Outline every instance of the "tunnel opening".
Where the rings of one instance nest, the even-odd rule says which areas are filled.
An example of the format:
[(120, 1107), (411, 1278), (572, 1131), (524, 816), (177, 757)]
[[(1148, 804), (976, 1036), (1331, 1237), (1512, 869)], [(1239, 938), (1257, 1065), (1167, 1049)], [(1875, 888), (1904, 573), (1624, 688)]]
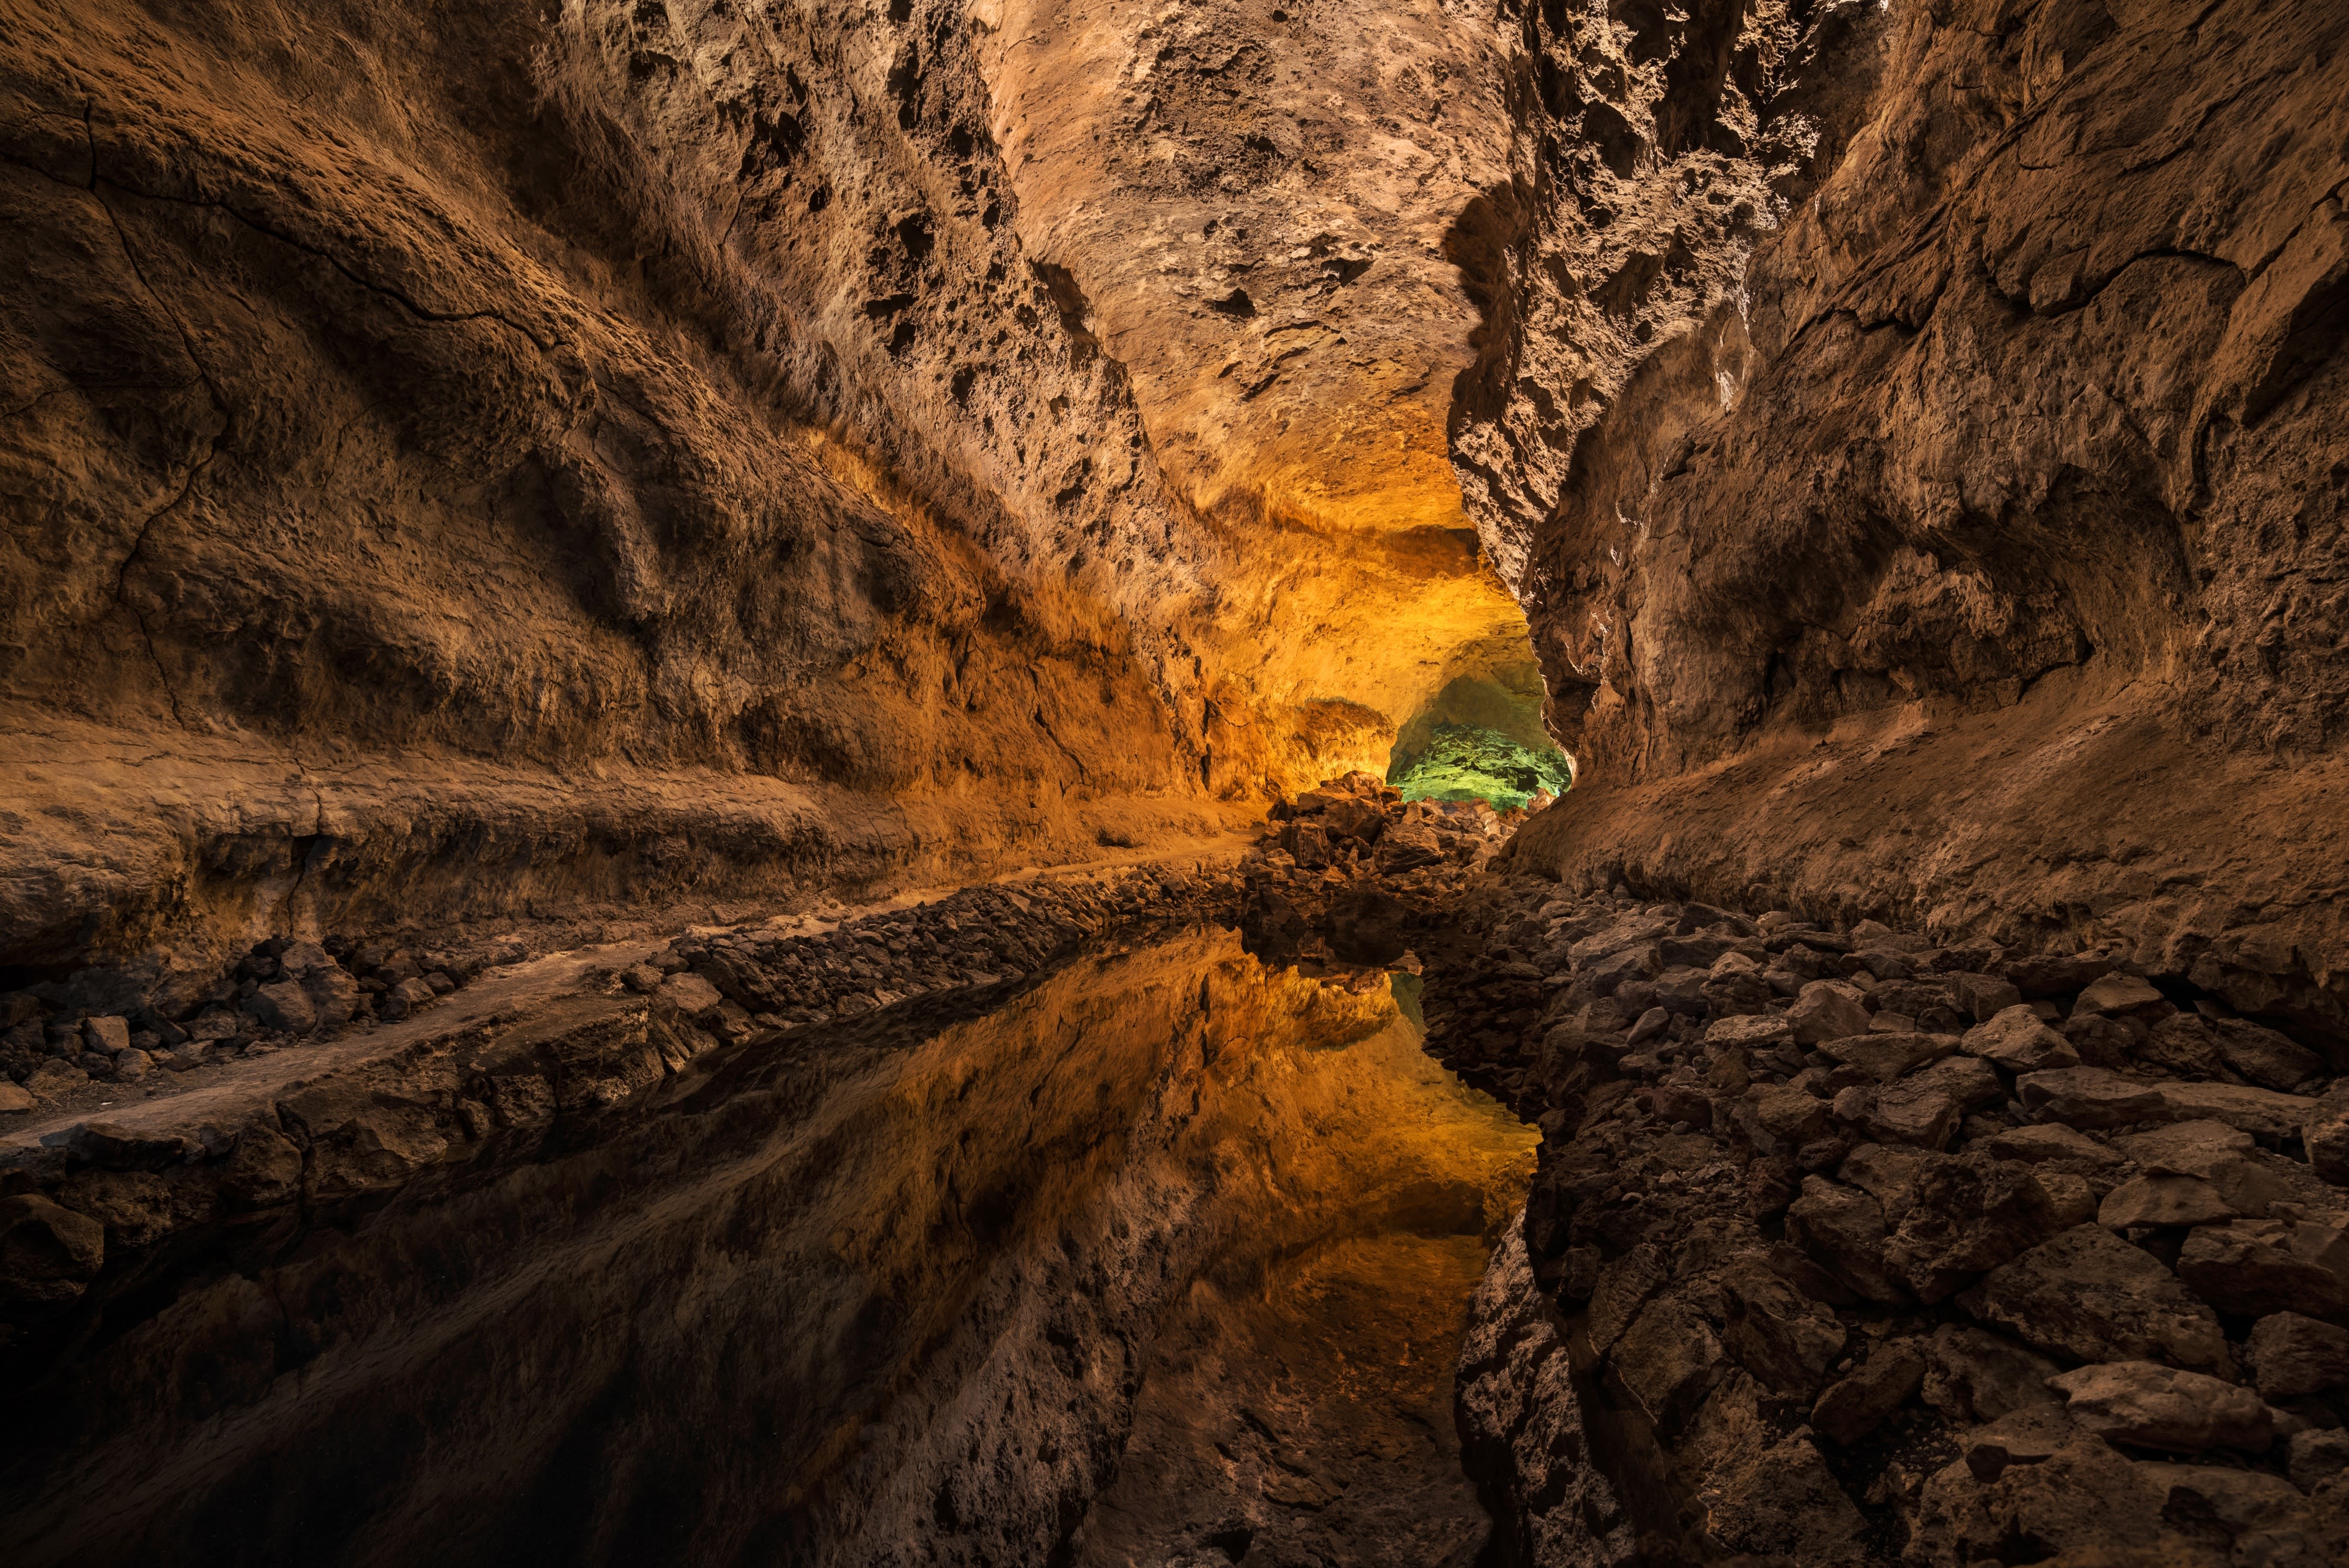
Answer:
[(1500, 664), (1485, 673), (1456, 675), (1399, 729), (1386, 772), (1386, 782), (1401, 790), (1406, 802), (1423, 800), (1445, 802), (1485, 801), (1502, 812), (1526, 807), (1541, 797), (1562, 796), (1572, 784), (1573, 761), (1549, 736), (1542, 721), (1543, 685), (1529, 651), (1522, 662)]

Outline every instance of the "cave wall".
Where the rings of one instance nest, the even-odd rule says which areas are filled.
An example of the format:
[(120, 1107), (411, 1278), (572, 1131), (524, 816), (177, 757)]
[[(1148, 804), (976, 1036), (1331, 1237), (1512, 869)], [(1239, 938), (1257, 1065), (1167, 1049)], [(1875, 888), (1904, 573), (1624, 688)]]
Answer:
[(1943, 4), (1860, 5), (1540, 6), (1518, 16), (1511, 180), (1477, 210), (1468, 260), (1490, 302), (1485, 353), (1455, 410), (1455, 452), (1470, 506), (1530, 611), (1557, 733), (1583, 766), (1573, 803), (1529, 829), (1522, 854), (1572, 877), (1682, 888), (1737, 902), (1889, 914), (2030, 944), (2106, 944), (2272, 1011), (2349, 1023), (2339, 884), (2344, 667), (2342, 662), (2345, 227), (2337, 106), (2349, 91), (2348, 17), (2324, 5)]
[[(216, 948), (275, 929), (752, 901), (1090, 853), (1096, 841), (1206, 843), (1262, 795), (1383, 759), (1396, 722), (1521, 614), (1469, 540), (1443, 456), (1444, 373), (1475, 319), (1439, 257), (1410, 255), (1407, 308), (1292, 335), (1338, 369), (1305, 391), (1247, 400), (1226, 361), (1123, 309), (1092, 258), (1059, 237), (1062, 191), (1014, 178), (1020, 95), (1052, 91), (1003, 64), (1004, 18), (948, 3), (486, 6), (100, 5), (11, 7), (0, 60), (0, 246), (19, 286), (0, 301), (0, 759), (17, 786), (0, 825), (0, 961), (61, 964), (167, 941)], [(1418, 499), (1353, 548), (1289, 493), (1375, 446)], [(1242, 472), (1201, 454), (1247, 452), (1262, 432), (1215, 423), (1236, 408), (1285, 424), (1309, 404), (1344, 415)], [(1295, 166), (1229, 148), (1276, 207), (1383, 148)], [(1241, 335), (1277, 380), (1299, 380), (1286, 299), (1259, 281), (1266, 314)], [(1448, 194), (1381, 186), (1396, 245), (1443, 219)], [(1331, 287), (1369, 254), (1359, 223), (1290, 270)], [(1170, 58), (1158, 88), (1213, 94), (1220, 63)], [(1127, 218), (1183, 196), (1144, 182)]]

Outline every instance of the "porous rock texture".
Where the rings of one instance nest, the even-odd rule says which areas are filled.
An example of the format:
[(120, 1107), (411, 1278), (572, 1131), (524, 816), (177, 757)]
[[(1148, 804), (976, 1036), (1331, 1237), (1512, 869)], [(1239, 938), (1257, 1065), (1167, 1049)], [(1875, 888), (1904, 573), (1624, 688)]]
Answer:
[(1937, 943), (1872, 921), (1836, 929), (1793, 916), (1568, 892), (1544, 878), (1489, 875), (1471, 887), (1426, 945), (1429, 1048), (1543, 1129), (1537, 1170), (1519, 1233), (1497, 1250), (1473, 1309), (1456, 1389), (1464, 1450), (1496, 1516), (1496, 1561), (1550, 1565), (2044, 1563), (2333, 1563), (2348, 1550), (2349, 1171), (2313, 1158), (2349, 1107), (2339, 1059), (2271, 1088), (2251, 1075), (2297, 1045), (2204, 998), (2186, 1007), (2112, 966)]
[[(0, 69), (6, 296), (0, 758), (11, 779), (0, 881), (11, 961), (61, 965), (172, 943), (216, 955), (260, 934), (755, 900), (1089, 853), (1102, 837), (1195, 841), (1231, 820), (1218, 801), (1371, 765), (1422, 698), (1501, 659), (1523, 618), (1467, 539), (1443, 453), (1444, 401), (1475, 314), (1433, 243), (1464, 187), (1352, 143), (1317, 165), (1254, 152), (1268, 213), (1356, 167), (1371, 226), (1326, 215), (1337, 249), (1297, 259), (1288, 232), (1219, 230), (1213, 266), (1247, 272), (1278, 245), (1287, 294), (1260, 278), (1249, 379), (1215, 379), (1156, 316), (1098, 314), (1102, 281), (1056, 229), (1071, 194), (1005, 147), (1031, 82), (1000, 17), (925, 5), (258, 6), (228, 16), (112, 0), (71, 10), (12, 6)], [(1399, 462), (1417, 500), (1354, 548), (1298, 522), (1267, 472), (1224, 472), (1200, 454), (1253, 441), (1211, 427), (1209, 405), (1288, 421), (1309, 404), (1338, 425), (1294, 433), (1300, 462), (1388, 495)], [(1434, 9), (1392, 38), (1327, 17), (1353, 52), (1316, 70), (1396, 72), (1395, 101), (1430, 102), (1405, 54), (1449, 29), (1462, 59), (1491, 53), (1480, 30)], [(1211, 92), (1230, 50), (1206, 37), (1157, 79)], [(1140, 188), (1097, 221), (1130, 236), (1156, 197)], [(1490, 71), (1466, 114), (1497, 147)], [(1117, 358), (1138, 337), (1163, 340), (1147, 377)], [(1318, 639), (1287, 623), (1295, 613), (1335, 618)]]
[(2255, 1006), (2342, 1029), (2344, 709), (2342, 574), (2349, 156), (2332, 130), (2349, 83), (2349, 19), (2337, 5), (1939, 3), (1523, 6), (1513, 53), (1511, 177), (1476, 212), (1466, 265), (1489, 308), (1477, 375), (1454, 407), (1454, 447), (1470, 509), (1531, 613), (1557, 737), (1583, 763), (1575, 808), (1538, 823), (1522, 847), (1547, 866), (1747, 905), (1907, 919), (1941, 933), (2050, 943), (2122, 939), (2142, 961)]

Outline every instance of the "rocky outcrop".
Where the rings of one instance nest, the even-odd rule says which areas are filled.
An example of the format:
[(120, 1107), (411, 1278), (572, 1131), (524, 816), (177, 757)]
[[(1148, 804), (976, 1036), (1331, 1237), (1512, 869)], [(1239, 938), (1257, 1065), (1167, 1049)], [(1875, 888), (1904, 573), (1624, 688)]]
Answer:
[(1509, 830), (1526, 818), (1521, 808), (1501, 814), (1483, 800), (1403, 802), (1402, 791), (1355, 772), (1274, 804), (1257, 846), (1241, 860), (1239, 923), (1249, 950), (1319, 973), (1332, 967), (1419, 969), (1413, 948), (1442, 929), (1451, 904), (1500, 850)]
[(2343, 16), (2328, 6), (1981, 5), (1514, 7), (1516, 143), (1465, 263), (1492, 301), (1480, 369), (1457, 409), (1454, 448), (1471, 507), (1531, 611), (1557, 735), (1583, 763), (1574, 807), (1535, 826), (1525, 851), (1549, 867), (1753, 908), (1900, 919), (1952, 940), (2127, 942), (2137, 961), (2254, 1007), (2344, 1029), (2338, 860), (2344, 699), (2335, 596), (2343, 553), (2343, 151), (2318, 129), (2345, 89)]
[(1428, 949), (1430, 1047), (1544, 1129), (1519, 1248), (1497, 1251), (1472, 1319), (1460, 1389), (1468, 1455), (1521, 1563), (1951, 1563), (2137, 1550), (2167, 1561), (2331, 1563), (2349, 1545), (2341, 1331), (2349, 1321), (2349, 1186), (2314, 1158), (2349, 1103), (2349, 1058), (2323, 1041), (2294, 1041), (2206, 998), (2149, 986), (2111, 953), (2054, 961), (1891, 929), (1566, 892), (1542, 879), (1488, 876), (1455, 912), (1451, 944)]

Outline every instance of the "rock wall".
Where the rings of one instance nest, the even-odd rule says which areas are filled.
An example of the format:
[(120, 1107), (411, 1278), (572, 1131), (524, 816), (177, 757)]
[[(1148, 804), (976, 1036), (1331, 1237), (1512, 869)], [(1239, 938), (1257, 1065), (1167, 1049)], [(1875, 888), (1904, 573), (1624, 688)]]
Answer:
[(2058, 944), (2123, 941), (2144, 961), (2282, 1014), (2345, 1023), (2338, 861), (2344, 701), (2338, 585), (2344, 552), (2344, 150), (2326, 128), (2349, 83), (2337, 6), (1943, 5), (1545, 5), (1516, 15), (1511, 172), (1464, 227), (1464, 264), (1489, 302), (1484, 358), (1454, 410), (1454, 447), (1470, 505), (1532, 615), (1556, 732), (1584, 764), (1575, 801), (1527, 835), (1527, 856), (1602, 887), (1619, 876), (1755, 907), (1908, 917), (1944, 932)]
[[(1219, 230), (1215, 266), (1247, 272), (1277, 244), (1285, 284), (1253, 272), (1261, 317), (1193, 311), (1232, 338), (1231, 356), (1136, 310), (1066, 231), (1072, 212), (1022, 116), (1059, 78), (1006, 57), (1008, 22), (942, 1), (836, 9), (785, 5), (246, 7), (231, 17), (113, 0), (92, 7), (14, 7), (0, 68), (0, 192), (14, 289), (0, 306), (0, 763), (17, 783), (0, 841), (7, 961), (57, 965), (168, 941), (222, 950), (259, 932), (754, 899), (1089, 853), (1098, 838), (1195, 839), (1224, 826), (1219, 802), (1383, 762), (1395, 726), (1523, 619), (1465, 538), (1443, 459), (1444, 380), (1475, 318), (1432, 249), (1453, 195), (1332, 141), (1310, 166), (1237, 145), (1217, 151), (1268, 212), (1361, 174), (1377, 224), (1324, 214), (1330, 240), (1291, 258), (1288, 232)], [(1317, 69), (1385, 69), (1448, 26), (1464, 60), (1482, 36), (1436, 13)], [(1179, 191), (1147, 182), (1093, 219), (1111, 238), (1192, 222)], [(1400, 472), (1418, 499), (1352, 549), (1330, 531)], [(1224, 57), (1196, 39), (1164, 62), (1156, 91), (1216, 94)], [(1309, 407), (1337, 422), (1292, 430), (1278, 464), (1217, 464), (1271, 436), (1217, 410), (1288, 426)], [(1309, 518), (1295, 499), (1309, 470), (1359, 482)], [(1499, 136), (1483, 99), (1456, 110)]]
[(1497, 1251), (1473, 1311), (1457, 1396), (1464, 1449), (1501, 1523), (1496, 1560), (1528, 1564), (1955, 1564), (1991, 1562), (2333, 1563), (2349, 1543), (2349, 1050), (2267, 1028), (2205, 998), (2169, 994), (2120, 961), (1945, 945), (1872, 921), (1834, 930), (1778, 909), (1752, 919), (1707, 906), (1561, 894), (1542, 877), (1488, 877), (1453, 909), (1450, 944), (1428, 950), (1428, 1047), (1543, 1128), (1538, 1168), (1517, 1240)]

